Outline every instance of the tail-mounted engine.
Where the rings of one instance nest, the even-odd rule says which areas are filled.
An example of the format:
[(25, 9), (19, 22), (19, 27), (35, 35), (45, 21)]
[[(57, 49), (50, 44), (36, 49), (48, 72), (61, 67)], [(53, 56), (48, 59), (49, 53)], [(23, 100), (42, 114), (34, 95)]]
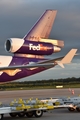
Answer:
[(62, 46), (56, 45), (55, 46), (55, 42), (50, 42), (53, 40), (49, 41), (51, 40), (46, 41), (48, 40), (42, 41), (44, 40), (37, 42), (39, 41), (35, 42), (37, 41), (32, 41), (16, 38), (11, 38), (7, 40), (5, 44), (5, 47), (6, 51), (13, 53), (22, 54), (27, 54), (42, 55), (51, 55), (53, 53), (59, 52), (60, 51)]

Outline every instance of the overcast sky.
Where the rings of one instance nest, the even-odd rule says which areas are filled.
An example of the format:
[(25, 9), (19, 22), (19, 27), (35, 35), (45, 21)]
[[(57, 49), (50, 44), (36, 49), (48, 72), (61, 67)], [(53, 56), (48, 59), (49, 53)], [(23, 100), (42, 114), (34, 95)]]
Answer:
[[(53, 58), (54, 56), (56, 57), (65, 55), (71, 48), (78, 48), (78, 53), (80, 53), (80, 0), (0, 0), (0, 54), (3, 55), (10, 55), (10, 54), (5, 52), (4, 48), (4, 44), (7, 39), (8, 38), (15, 37), (22, 38), (29, 30), (33, 25), (46, 9), (56, 9), (57, 11), (57, 15), (51, 32), (50, 37), (50, 38), (64, 40), (65, 44), (65, 45), (61, 52), (55, 55), (54, 53)], [(31, 77), (27, 77), (27, 78), (23, 80), (36, 80), (61, 78), (72, 77), (80, 77), (80, 57), (78, 56), (76, 56), (72, 62), (72, 64), (66, 65), (64, 70), (58, 66), (56, 66), (56, 67), (46, 71), (38, 74)]]

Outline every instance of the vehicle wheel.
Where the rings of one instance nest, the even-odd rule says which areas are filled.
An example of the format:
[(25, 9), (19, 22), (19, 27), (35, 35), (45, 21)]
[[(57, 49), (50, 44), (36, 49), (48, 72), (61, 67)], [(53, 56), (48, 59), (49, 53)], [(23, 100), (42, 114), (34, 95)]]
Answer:
[(12, 117), (16, 117), (17, 115), (17, 113), (10, 113), (8, 114)]
[(77, 107), (76, 109), (79, 113), (80, 111), (80, 107)]
[(26, 112), (26, 116), (30, 118), (31, 117), (33, 117), (34, 112), (32, 111), (28, 112)]
[(36, 117), (41, 117), (43, 115), (43, 111), (41, 110), (38, 110), (34, 111), (35, 118)]
[(18, 114), (19, 117), (24, 117), (25, 116), (25, 112), (21, 112), (19, 113)]
[(4, 119), (3, 118), (3, 114), (0, 114), (0, 120)]
[(71, 107), (69, 107), (68, 110), (70, 111), (74, 111), (75, 109)]

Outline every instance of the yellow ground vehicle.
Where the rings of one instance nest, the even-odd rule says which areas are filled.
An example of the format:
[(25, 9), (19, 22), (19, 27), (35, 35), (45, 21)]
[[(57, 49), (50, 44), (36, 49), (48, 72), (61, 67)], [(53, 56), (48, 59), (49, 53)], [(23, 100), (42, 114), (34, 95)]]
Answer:
[(16, 111), (20, 111), (22, 112), (14, 113), (10, 113), (10, 116), (14, 117), (18, 115), (19, 117), (23, 117), (25, 115), (28, 117), (33, 117), (31, 116), (35, 115), (35, 117), (41, 117), (42, 116), (44, 111), (46, 110), (50, 110), (55, 108), (54, 107), (53, 104), (47, 103), (49, 102), (45, 103), (40, 100), (39, 101), (36, 97), (36, 100), (32, 99), (26, 100), (19, 99), (18, 101), (15, 100), (10, 103), (11, 108), (12, 107), (15, 107), (16, 105)]

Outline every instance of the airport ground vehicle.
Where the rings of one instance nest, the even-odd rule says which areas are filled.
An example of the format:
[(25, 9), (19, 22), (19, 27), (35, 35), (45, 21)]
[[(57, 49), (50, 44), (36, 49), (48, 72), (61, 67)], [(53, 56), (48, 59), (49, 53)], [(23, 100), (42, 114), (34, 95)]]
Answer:
[[(62, 108), (67, 107), (69, 111), (73, 111), (78, 110), (76, 111), (80, 112), (80, 97), (67, 97), (55, 98), (54, 97), (50, 98), (43, 99), (40, 101), (46, 102), (47, 102), (47, 101), (52, 103), (54, 106), (54, 108), (60, 108), (58, 107)], [(68, 107), (68, 105), (69, 105), (69, 106)]]
[(23, 116), (29, 117), (29, 118), (34, 116), (36, 117), (40, 117), (44, 114), (43, 113), (48, 111), (51, 110), (58, 108), (68, 108), (69, 112), (70, 111), (78, 110), (76, 111), (80, 112), (80, 97), (69, 97), (67, 98), (52, 98), (38, 99), (39, 98), (34, 99), (30, 98), (31, 99), (20, 99), (18, 100), (14, 99), (13, 102), (12, 100), (10, 104), (0, 104), (0, 120), (2, 120), (4, 116), (4, 114), (8, 114), (7, 113), (12, 117), (17, 117), (15, 116), (21, 117), (25, 117)]
[(16, 99), (9, 104), (7, 105), (8, 104), (4, 105), (6, 104), (0, 104), (0, 120), (2, 120), (4, 116), (4, 114), (8, 113), (11, 117), (16, 117), (16, 116), (20, 117), (24, 117), (25, 116), (29, 117), (29, 118), (34, 116), (37, 117), (41, 117), (42, 116), (44, 112), (51, 110), (55, 108), (60, 108), (64, 107), (62, 108), (66, 107), (69, 108), (67, 107), (72, 107), (72, 105), (68, 105), (64, 104), (66, 105), (61, 105), (57, 102), (55, 103), (55, 107), (51, 101), (48, 101), (44, 102), (36, 98), (37, 99), (33, 99), (31, 98), (29, 99), (24, 100), (22, 99), (16, 100)]
[[(58, 108), (59, 108), (59, 105), (60, 107), (62, 106), (62, 107), (67, 107), (69, 111), (74, 111), (77, 110), (78, 112), (80, 112), (80, 96), (77, 97), (64, 97), (64, 98), (62, 97), (62, 98), (48, 98), (41, 101), (44, 101), (44, 102), (48, 100), (53, 103), (54, 106), (54, 108), (56, 108), (55, 105), (58, 105)], [(69, 107), (65, 105), (69, 105)], [(60, 105), (61, 105), (61, 106)]]
[(69, 107), (68, 109), (69, 111), (73, 111), (78, 110), (76, 111), (80, 112), (80, 97), (67, 97), (69, 98), (65, 98), (61, 100), (65, 103), (63, 104), (72, 104), (73, 106), (74, 107)]
[(12, 101), (11, 103), (7, 105), (1, 104), (0, 105), (0, 120), (3, 119), (4, 114), (9, 113), (10, 116), (12, 117), (16, 117), (16, 116), (20, 117), (24, 117), (26, 115), (28, 117), (32, 117), (34, 115), (36, 117), (41, 117), (42, 116), (44, 111), (47, 110), (55, 109), (54, 108), (53, 104), (49, 103), (44, 103), (39, 100), (38, 99), (34, 100), (30, 98), (29, 100), (23, 100), (21, 99)]

